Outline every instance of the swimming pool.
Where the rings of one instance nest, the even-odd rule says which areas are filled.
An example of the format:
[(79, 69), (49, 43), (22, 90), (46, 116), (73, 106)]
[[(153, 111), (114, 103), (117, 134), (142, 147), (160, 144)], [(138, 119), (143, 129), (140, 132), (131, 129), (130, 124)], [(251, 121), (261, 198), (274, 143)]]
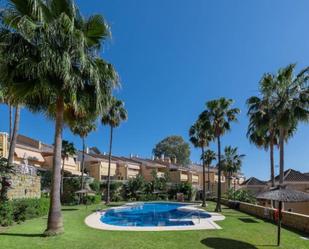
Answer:
[(192, 207), (192, 205), (188, 204), (181, 203), (163, 202), (152, 202), (150, 203), (138, 203), (128, 204), (121, 207), (113, 208), (109, 209), (103, 213), (100, 219), (101, 222), (109, 225), (127, 227), (155, 227), (178, 226), (191, 226), (195, 225), (195, 222), (199, 222), (202, 219), (206, 219), (211, 217), (211, 215), (203, 210)]

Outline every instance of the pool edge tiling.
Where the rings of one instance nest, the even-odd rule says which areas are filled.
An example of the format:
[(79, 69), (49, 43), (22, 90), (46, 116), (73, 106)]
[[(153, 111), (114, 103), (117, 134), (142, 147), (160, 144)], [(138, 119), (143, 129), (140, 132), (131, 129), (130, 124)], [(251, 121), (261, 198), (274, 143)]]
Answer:
[[(222, 228), (214, 222), (219, 221), (226, 219), (223, 215), (217, 213), (207, 212), (212, 217), (196, 219), (191, 219), (194, 225), (160, 226), (124, 226), (112, 225), (102, 222), (101, 218), (105, 213), (108, 209), (101, 212), (97, 212), (93, 213), (87, 217), (86, 216), (85, 222), (89, 227), (102, 230), (125, 231), (166, 231), (195, 230), (218, 229)], [(205, 211), (196, 207), (196, 205), (186, 205), (186, 209)], [(128, 204), (131, 205), (133, 204)]]

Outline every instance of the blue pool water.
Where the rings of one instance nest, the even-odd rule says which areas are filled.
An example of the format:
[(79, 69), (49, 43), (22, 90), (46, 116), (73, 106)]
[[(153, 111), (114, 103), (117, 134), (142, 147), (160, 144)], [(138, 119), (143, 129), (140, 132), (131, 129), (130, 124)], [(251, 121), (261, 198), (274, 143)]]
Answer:
[(106, 224), (120, 226), (136, 226), (140, 227), (153, 226), (187, 226), (194, 225), (191, 219), (208, 218), (212, 216), (205, 211), (197, 210), (191, 211), (193, 210), (185, 209), (180, 208), (188, 204), (172, 203), (155, 203), (138, 203), (133, 205), (124, 206), (118, 209), (110, 209), (106, 211), (104, 215), (101, 216), (101, 221)]

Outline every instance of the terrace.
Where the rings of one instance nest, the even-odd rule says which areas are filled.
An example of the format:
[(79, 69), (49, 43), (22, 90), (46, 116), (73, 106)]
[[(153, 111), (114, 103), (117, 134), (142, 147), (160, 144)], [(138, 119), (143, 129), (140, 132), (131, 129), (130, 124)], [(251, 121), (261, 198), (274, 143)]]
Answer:
[[(140, 248), (155, 249), (167, 248), (171, 249), (176, 248), (209, 248), (220, 249), (224, 248), (233, 249), (279, 248), (276, 245), (276, 226), (268, 222), (229, 208), (223, 206), (223, 214), (227, 219), (217, 222), (223, 229), (213, 230), (186, 231), (150, 232), (106, 231), (97, 230), (87, 227), (84, 223), (85, 217), (98, 207), (94, 205), (87, 209), (83, 206), (67, 207), (63, 209), (66, 231), (62, 236), (55, 238), (46, 238), (41, 234), (45, 227), (46, 217), (29, 220), (22, 224), (0, 230), (1, 247), (14, 249), (19, 248), (22, 244), (24, 249), (49, 248), (94, 248), (104, 248), (115, 249), (124, 248), (128, 249), (133, 248)], [(305, 235), (288, 229), (283, 229), (282, 244), (280, 248), (287, 249), (295, 248), (300, 249), (308, 248), (309, 241), (304, 239)], [(215, 204), (209, 201), (208, 210), (212, 211)]]

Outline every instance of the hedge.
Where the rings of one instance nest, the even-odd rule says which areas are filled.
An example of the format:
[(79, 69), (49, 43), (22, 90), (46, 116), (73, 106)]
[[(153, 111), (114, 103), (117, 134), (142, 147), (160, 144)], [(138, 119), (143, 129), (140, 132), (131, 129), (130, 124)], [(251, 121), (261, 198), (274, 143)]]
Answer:
[(17, 199), (6, 202), (0, 204), (0, 226), (9, 226), (14, 222), (19, 223), (25, 221), (25, 220), (43, 216), (48, 214), (49, 206), (49, 198), (36, 198), (32, 199)]

